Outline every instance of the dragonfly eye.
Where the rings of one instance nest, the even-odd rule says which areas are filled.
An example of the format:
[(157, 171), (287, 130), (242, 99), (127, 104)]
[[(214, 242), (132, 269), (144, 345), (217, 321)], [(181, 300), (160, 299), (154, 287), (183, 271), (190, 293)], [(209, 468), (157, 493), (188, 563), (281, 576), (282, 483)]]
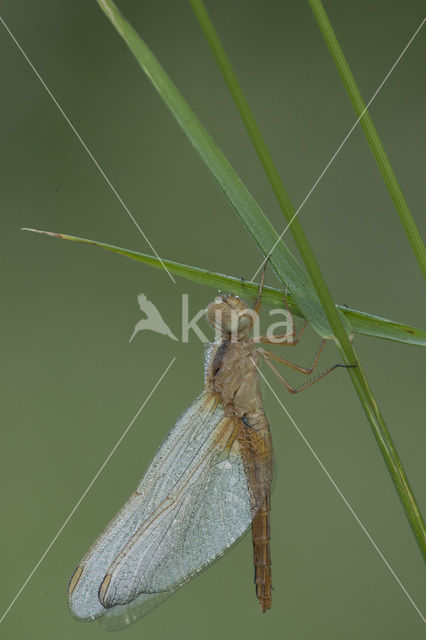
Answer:
[(225, 334), (232, 334), (247, 330), (252, 325), (251, 318), (247, 315), (248, 307), (238, 296), (231, 294), (219, 296), (215, 298), (214, 302), (209, 305), (206, 312), (207, 318), (211, 325)]

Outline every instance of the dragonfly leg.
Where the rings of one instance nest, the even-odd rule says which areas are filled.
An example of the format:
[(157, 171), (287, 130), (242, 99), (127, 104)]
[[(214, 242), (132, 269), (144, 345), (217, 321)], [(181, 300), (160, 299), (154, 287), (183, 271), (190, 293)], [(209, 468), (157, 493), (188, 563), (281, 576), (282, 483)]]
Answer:
[(266, 269), (271, 256), (272, 255), (268, 255), (263, 266), (261, 280), (260, 282), (258, 296), (255, 303), (254, 308), (255, 313), (258, 313), (260, 309), (261, 305), (261, 301), (264, 283)]
[(346, 365), (338, 363), (330, 367), (317, 376), (309, 380), (305, 383), (299, 386), (295, 386), (285, 379), (271, 361), (271, 359), (278, 360), (285, 364), (297, 369), (297, 364), (296, 366), (292, 363), (288, 363), (282, 359), (280, 359), (273, 354), (262, 349), (257, 350), (264, 359), (264, 360), (267, 365), (281, 381), (290, 393), (298, 393), (304, 390), (320, 380), (337, 368), (351, 368), (358, 365)]
[(254, 338), (254, 342), (258, 343), (257, 342), (269, 344), (279, 344), (285, 346), (294, 346), (298, 343), (304, 332), (308, 324), (308, 321), (304, 321), (304, 322), (298, 333), (295, 332), (294, 323), (292, 318), (293, 329), (291, 333), (279, 334), (274, 334), (271, 338), (266, 335)]
[(314, 360), (311, 366), (307, 368), (287, 360), (275, 354), (265, 350), (261, 348), (256, 350), (266, 359), (271, 359), (276, 361), (304, 374), (309, 375), (313, 372), (317, 365), (327, 340), (323, 339), (317, 352), (314, 358)]
[(292, 332), (289, 336), (292, 338), (291, 342), (288, 342), (288, 346), (295, 346), (300, 340), (308, 324), (307, 318), (303, 323), (298, 333), (297, 332), (293, 316), (289, 308), (287, 297), (287, 290), (286, 290), (283, 297), (285, 306), (290, 318), (292, 326)]
[(308, 320), (304, 321), (299, 331), (297, 331), (293, 316), (289, 308), (287, 298), (287, 294), (288, 293), (284, 292), (284, 303), (289, 316), (292, 327), (291, 333), (281, 334), (277, 334), (270, 338), (267, 336), (262, 336), (255, 338), (255, 342), (258, 342), (270, 344), (281, 344), (285, 346), (295, 346), (300, 340), (303, 335), (308, 324)]

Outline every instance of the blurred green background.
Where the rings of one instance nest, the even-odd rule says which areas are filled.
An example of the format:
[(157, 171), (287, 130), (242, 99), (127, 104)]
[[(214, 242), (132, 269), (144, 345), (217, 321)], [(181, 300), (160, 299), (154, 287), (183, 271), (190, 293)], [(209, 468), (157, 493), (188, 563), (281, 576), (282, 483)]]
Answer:
[[(148, 247), (7, 33), (0, 27), (1, 100), (2, 300), (2, 435), (1, 458), (2, 555), (1, 610), (6, 608), (173, 356), (175, 364), (3, 622), (3, 638), (106, 638), (98, 623), (81, 625), (67, 611), (65, 586), (77, 562), (132, 491), (172, 423), (202, 389), (204, 348), (195, 336), (185, 345), (146, 331), (127, 342), (140, 315), (136, 295), (142, 291), (155, 303), (174, 332), (180, 335), (180, 294), (188, 292), (193, 312), (209, 303), (214, 291), (179, 279), (174, 287), (166, 274), (102, 251), (19, 232), (23, 225), (78, 235), (149, 252)], [(2, 16), (161, 256), (250, 279), (261, 257), (203, 165), (95, 2), (2, 0)], [(424, 637), (421, 619), (270, 393), (266, 388), (263, 397), (272, 428), (277, 468), (272, 508), (273, 609), (262, 616), (254, 594), (251, 546), (249, 537), (165, 604), (122, 634), (127, 638), (192, 638), (391, 639)], [(284, 0), (215, 0), (209, 8), (295, 205), (300, 203), (354, 122), (355, 116), (306, 2)], [(425, 322), (424, 283), (396, 213), (364, 139), (358, 127), (299, 215), (337, 302), (421, 327)], [(270, 382), (417, 604), (424, 607), (425, 581), (421, 557), (347, 374), (340, 370), (305, 393), (291, 398), (267, 373)], [(119, 6), (147, 42), (278, 229), (285, 223), (191, 10), (183, 0), (141, 2), (120, 0)], [(357, 336), (356, 345), (420, 503), (425, 506), (424, 467), (424, 355), (420, 349)], [(419, 227), (424, 229), (424, 173), (425, 33), (420, 33), (370, 109)], [(366, 100), (373, 93), (419, 24), (425, 11), (423, 0), (342, 2), (329, 0), (325, 6)], [(309, 363), (319, 340), (311, 333), (291, 356), (299, 363)], [(330, 343), (323, 364), (335, 362), (339, 355)]]

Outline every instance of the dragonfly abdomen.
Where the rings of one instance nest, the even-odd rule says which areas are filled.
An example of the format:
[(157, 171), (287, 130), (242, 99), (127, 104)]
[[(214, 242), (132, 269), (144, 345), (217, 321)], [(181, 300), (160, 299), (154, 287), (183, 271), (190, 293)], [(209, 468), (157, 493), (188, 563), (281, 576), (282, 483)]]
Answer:
[(256, 594), (263, 612), (271, 608), (272, 597), (271, 592), (272, 588), (271, 567), (270, 540), (270, 509), (269, 490), (259, 511), (254, 517), (252, 523), (252, 533), (253, 549), (255, 573), (254, 580), (256, 587)]

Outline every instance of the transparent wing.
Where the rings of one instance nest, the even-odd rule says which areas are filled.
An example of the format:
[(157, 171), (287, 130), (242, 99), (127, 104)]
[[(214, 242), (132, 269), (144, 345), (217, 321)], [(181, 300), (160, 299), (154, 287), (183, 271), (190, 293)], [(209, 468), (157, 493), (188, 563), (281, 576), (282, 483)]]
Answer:
[(118, 631), (123, 629), (134, 623), (142, 617), (153, 610), (174, 594), (174, 591), (168, 591), (166, 592), (151, 594), (140, 594), (135, 600), (128, 604), (115, 606), (109, 609), (105, 609), (105, 613), (98, 619), (101, 626), (108, 631)]
[[(225, 417), (217, 398), (208, 394), (202, 394), (177, 422), (163, 443), (136, 491), (82, 560), (70, 582), (69, 589), (69, 600), (72, 613), (81, 620), (94, 618), (106, 613), (108, 608), (132, 602), (137, 598), (140, 603), (138, 618), (159, 600), (150, 595), (174, 590), (226, 551), (249, 527), (254, 513), (260, 506), (263, 495), (248, 488), (246, 471), (248, 463), (247, 447), (240, 445), (242, 431), (247, 434), (247, 428), (241, 422)], [(250, 431), (252, 440), (257, 438), (255, 431)], [(117, 618), (125, 618), (125, 612)]]

